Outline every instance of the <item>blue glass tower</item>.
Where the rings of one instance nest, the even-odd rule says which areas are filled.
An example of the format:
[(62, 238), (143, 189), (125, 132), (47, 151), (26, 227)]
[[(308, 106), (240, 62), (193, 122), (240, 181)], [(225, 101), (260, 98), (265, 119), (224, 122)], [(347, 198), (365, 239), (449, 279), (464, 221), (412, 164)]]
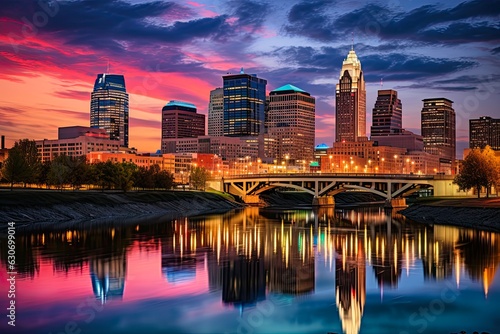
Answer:
[(98, 74), (95, 82), (93, 91), (91, 95), (90, 122), (90, 127), (106, 129), (111, 139), (119, 141), (121, 146), (128, 147), (129, 125), (129, 97), (126, 91), (124, 75), (102, 74)]
[(223, 76), (224, 115), (223, 128), (224, 136), (236, 137), (253, 136), (257, 136), (264, 133), (265, 103), (266, 97), (266, 89), (267, 81), (254, 75), (244, 74), (243, 69), (239, 74)]

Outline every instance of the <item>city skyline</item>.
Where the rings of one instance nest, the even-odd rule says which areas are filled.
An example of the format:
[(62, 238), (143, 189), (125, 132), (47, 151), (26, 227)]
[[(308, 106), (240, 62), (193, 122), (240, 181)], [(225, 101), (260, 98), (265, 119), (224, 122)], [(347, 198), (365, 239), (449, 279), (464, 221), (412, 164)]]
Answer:
[(413, 3), (400, 1), (349, 4), (332, 1), (297, 1), (291, 2), (221, 1), (175, 2), (123, 1), (113, 0), (87, 5), (85, 1), (11, 2), (4, 4), (0, 19), (0, 63), (4, 69), (0, 77), (0, 87), (4, 93), (0, 99), (0, 133), (6, 136), (7, 148), (21, 138), (39, 139), (54, 138), (58, 127), (88, 124), (90, 95), (96, 74), (105, 72), (123, 74), (130, 94), (130, 145), (142, 151), (157, 151), (161, 135), (161, 108), (168, 100), (181, 100), (193, 103), (206, 115), (211, 90), (222, 86), (222, 75), (237, 74), (242, 66), (246, 73), (253, 73), (268, 81), (267, 93), (285, 84), (293, 84), (316, 96), (316, 143), (332, 144), (334, 140), (335, 116), (335, 88), (342, 61), (353, 45), (362, 64), (366, 82), (367, 99), (366, 132), (371, 125), (373, 108), (378, 89), (396, 89), (403, 104), (403, 128), (420, 134), (420, 113), (423, 99), (444, 97), (453, 101), (457, 117), (457, 157), (461, 157), (463, 148), (468, 147), (468, 120), (482, 116), (495, 117), (498, 113), (500, 76), (497, 69), (499, 48), (496, 44), (500, 30), (494, 21), (500, 12), (500, 6), (486, 6), (480, 1), (451, 1), (445, 4), (426, 2)]

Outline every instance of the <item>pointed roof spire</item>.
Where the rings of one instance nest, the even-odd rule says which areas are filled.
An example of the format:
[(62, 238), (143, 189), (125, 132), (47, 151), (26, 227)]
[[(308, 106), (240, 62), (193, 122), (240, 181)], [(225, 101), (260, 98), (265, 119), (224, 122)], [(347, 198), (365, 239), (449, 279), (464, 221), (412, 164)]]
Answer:
[(244, 74), (244, 70), (243, 67), (241, 67), (240, 72), (240, 74)]

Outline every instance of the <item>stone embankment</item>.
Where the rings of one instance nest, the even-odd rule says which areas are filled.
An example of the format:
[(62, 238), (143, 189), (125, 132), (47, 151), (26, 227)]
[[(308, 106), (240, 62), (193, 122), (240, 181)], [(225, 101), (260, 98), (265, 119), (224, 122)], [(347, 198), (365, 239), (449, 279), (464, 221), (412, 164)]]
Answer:
[(500, 232), (500, 198), (480, 199), (466, 198), (468, 199), (460, 199), (438, 200), (427, 202), (418, 203), (398, 212), (408, 218), (419, 223), (457, 226), (469, 228), (475, 228), (489, 231)]
[(241, 208), (242, 204), (236, 202), (228, 197), (213, 193), (188, 191), (111, 193), (93, 192), (88, 191), (82, 192), (67, 192), (45, 191), (14, 190), (14, 191), (0, 191), (0, 232), (7, 228), (5, 222), (15, 222), (17, 227), (22, 228), (29, 226), (51, 226), (58, 224), (68, 227), (74, 224), (91, 223), (106, 221), (123, 221), (138, 217), (167, 215), (176, 216), (189, 216), (228, 211), (234, 209)]

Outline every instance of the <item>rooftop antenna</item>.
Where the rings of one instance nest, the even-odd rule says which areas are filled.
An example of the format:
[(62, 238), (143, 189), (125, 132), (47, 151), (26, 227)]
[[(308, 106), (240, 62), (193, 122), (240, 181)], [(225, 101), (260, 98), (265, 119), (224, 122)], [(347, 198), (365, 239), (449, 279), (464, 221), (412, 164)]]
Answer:
[(351, 32), (351, 42), (352, 42), (351, 46), (351, 50), (354, 51), (354, 45), (353, 47), (354, 43), (353, 39), (354, 41), (353, 32)]
[(383, 86), (383, 78), (381, 78), (380, 83), (381, 89)]

